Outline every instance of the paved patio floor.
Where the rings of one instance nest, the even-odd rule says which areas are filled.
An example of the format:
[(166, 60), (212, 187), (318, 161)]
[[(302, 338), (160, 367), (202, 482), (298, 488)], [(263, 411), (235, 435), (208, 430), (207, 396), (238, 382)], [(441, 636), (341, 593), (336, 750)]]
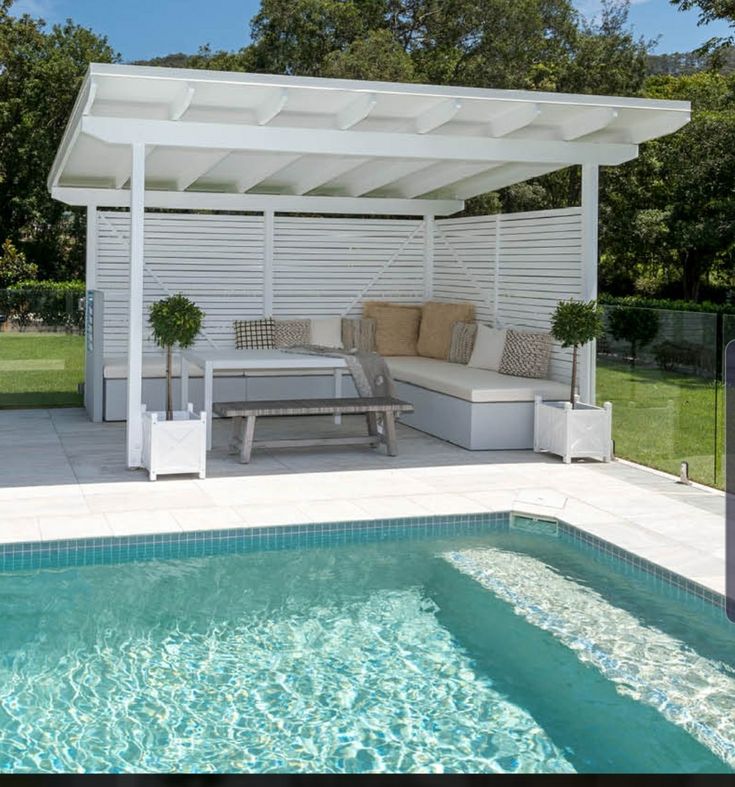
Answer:
[[(128, 471), (124, 464), (124, 424), (92, 424), (81, 409), (0, 411), (0, 543), (223, 528), (510, 510), (558, 518), (724, 594), (724, 494), (678, 484), (667, 476), (626, 463), (577, 462), (566, 466), (557, 458), (524, 451), (470, 452), (401, 425), (399, 429), (399, 457), (391, 458), (371, 448), (278, 450), (254, 452), (252, 464), (243, 467), (226, 450), (229, 422), (215, 422), (214, 449), (209, 456), (206, 481), (190, 477), (162, 477), (152, 484), (144, 471)], [(347, 418), (343, 427), (336, 427), (330, 418), (308, 419), (270, 419), (259, 425), (258, 436), (350, 430), (361, 433), (363, 419)]]

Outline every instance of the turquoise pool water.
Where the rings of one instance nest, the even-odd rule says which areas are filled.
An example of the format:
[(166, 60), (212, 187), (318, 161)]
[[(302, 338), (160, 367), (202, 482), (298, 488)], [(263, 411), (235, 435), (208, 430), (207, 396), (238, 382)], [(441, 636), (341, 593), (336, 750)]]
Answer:
[(83, 567), (11, 572), (0, 575), (0, 765), (2, 772), (56, 771), (387, 772), (728, 772), (735, 767), (735, 629), (697, 602), (661, 592), (647, 574), (621, 573), (612, 561), (599, 562), (556, 537), (505, 531), (434, 538), (323, 546)]

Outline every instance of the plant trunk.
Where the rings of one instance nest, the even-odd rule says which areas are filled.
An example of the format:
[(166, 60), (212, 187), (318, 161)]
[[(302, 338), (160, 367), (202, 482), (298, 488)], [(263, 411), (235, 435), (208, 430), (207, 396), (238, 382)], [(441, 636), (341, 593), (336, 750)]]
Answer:
[(167, 391), (166, 408), (166, 420), (169, 421), (173, 420), (172, 384), (172, 346), (167, 347), (166, 370)]
[(575, 395), (577, 379), (577, 360), (578, 348), (576, 345), (573, 347), (571, 381), (570, 400), (573, 409), (574, 408), (575, 402)]

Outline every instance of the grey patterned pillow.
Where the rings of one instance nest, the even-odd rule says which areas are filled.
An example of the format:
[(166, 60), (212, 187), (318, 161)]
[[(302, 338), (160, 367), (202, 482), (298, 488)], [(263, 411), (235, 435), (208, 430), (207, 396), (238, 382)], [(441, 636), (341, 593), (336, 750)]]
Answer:
[(311, 339), (311, 325), (310, 320), (281, 320), (275, 319), (274, 342), (276, 348), (290, 347), (309, 344)]
[(235, 333), (235, 345), (237, 349), (270, 349), (274, 348), (274, 320), (271, 318), (243, 321), (234, 321), (233, 325)]
[(450, 345), (449, 352), (447, 360), (452, 363), (467, 364), (471, 357), (477, 332), (477, 324), (474, 322), (455, 322), (452, 326)]
[(375, 352), (375, 320), (371, 318), (343, 318), (342, 323), (342, 332), (343, 348), (350, 350), (355, 349), (361, 352)]
[(524, 332), (508, 329), (503, 353), (498, 371), (502, 374), (531, 378), (543, 378), (547, 376), (551, 354), (552, 342), (550, 334), (544, 333)]

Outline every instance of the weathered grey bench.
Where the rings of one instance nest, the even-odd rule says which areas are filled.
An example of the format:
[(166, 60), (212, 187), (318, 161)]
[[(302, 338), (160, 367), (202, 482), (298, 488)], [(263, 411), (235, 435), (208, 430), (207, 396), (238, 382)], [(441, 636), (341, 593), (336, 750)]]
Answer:
[[(341, 398), (227, 402), (214, 404), (213, 409), (220, 416), (233, 418), (231, 450), (240, 452), (240, 462), (249, 464), (253, 447), (275, 448), (284, 447), (311, 447), (327, 445), (374, 445), (385, 444), (388, 455), (397, 456), (397, 444), (395, 424), (395, 413), (411, 412), (415, 409), (412, 404), (397, 399), (376, 397), (372, 398)], [(326, 436), (310, 438), (276, 439), (260, 441), (254, 441), (255, 424), (257, 417), (323, 415), (331, 414), (357, 414), (366, 415), (368, 436)], [(379, 433), (377, 415), (383, 416), (383, 432)]]

